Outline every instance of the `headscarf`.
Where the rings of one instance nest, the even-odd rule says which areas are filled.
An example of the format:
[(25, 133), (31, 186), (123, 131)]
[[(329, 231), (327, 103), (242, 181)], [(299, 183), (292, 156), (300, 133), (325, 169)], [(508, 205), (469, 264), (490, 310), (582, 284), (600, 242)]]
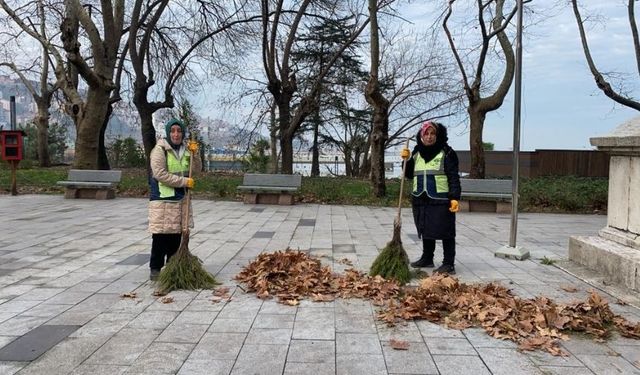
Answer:
[[(165, 126), (166, 138), (168, 142), (172, 147), (172, 148), (177, 149), (182, 145), (182, 140), (183, 142), (186, 132), (186, 128), (185, 124), (181, 121), (175, 118), (170, 118), (165, 124)], [(178, 144), (173, 144), (170, 136), (171, 132), (171, 127), (174, 125), (179, 125), (181, 129), (182, 133), (182, 139), (180, 143)]]
[[(414, 152), (419, 152), (421, 157), (427, 162), (433, 159), (447, 144), (448, 139), (447, 130), (445, 126), (439, 123), (431, 121), (426, 121), (422, 126), (416, 137), (417, 146), (414, 148)], [(429, 127), (434, 127), (436, 130), (436, 142), (432, 145), (428, 146), (423, 144), (421, 137), (422, 133)]]

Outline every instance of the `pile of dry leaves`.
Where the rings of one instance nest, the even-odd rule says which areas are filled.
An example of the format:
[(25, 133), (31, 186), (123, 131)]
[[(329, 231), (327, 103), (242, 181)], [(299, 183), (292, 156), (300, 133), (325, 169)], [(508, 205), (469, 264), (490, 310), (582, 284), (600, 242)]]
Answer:
[(275, 297), (282, 303), (292, 305), (297, 305), (300, 299), (308, 298), (314, 301), (333, 301), (336, 297), (347, 298), (366, 298), (372, 300), (374, 304), (381, 305), (393, 297), (397, 297), (401, 291), (399, 285), (393, 281), (388, 281), (381, 277), (371, 277), (362, 272), (350, 268), (343, 274), (334, 274), (328, 266), (322, 266), (320, 260), (299, 251), (286, 250), (260, 254), (257, 259), (242, 269), (235, 279), (247, 285), (250, 292), (255, 292), (258, 297), (264, 299)]
[(513, 340), (524, 350), (543, 349), (554, 355), (564, 355), (558, 344), (558, 339), (567, 339), (567, 332), (584, 332), (602, 341), (615, 328), (622, 336), (640, 339), (640, 323), (634, 325), (611, 311), (607, 302), (593, 291), (587, 300), (567, 305), (557, 304), (548, 298), (522, 299), (514, 295), (506, 288), (497, 284), (467, 285), (452, 277), (440, 275), (424, 278), (417, 288), (400, 288), (397, 283), (378, 277), (372, 277), (350, 268), (343, 274), (333, 274), (328, 266), (322, 266), (320, 260), (298, 251), (287, 250), (261, 255), (243, 269), (235, 278), (244, 284), (261, 299), (276, 297), (281, 303), (297, 305), (300, 299), (309, 298), (315, 301), (331, 301), (337, 297), (348, 298), (368, 298), (376, 305), (383, 306), (377, 317), (391, 325), (406, 320), (424, 319), (443, 324), (452, 329), (460, 329), (476, 326), (483, 327), (489, 335), (501, 339)]

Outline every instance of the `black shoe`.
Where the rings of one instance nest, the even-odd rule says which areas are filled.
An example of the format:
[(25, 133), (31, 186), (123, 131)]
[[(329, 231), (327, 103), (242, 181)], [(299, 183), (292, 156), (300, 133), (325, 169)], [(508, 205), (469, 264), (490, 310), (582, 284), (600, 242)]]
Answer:
[(152, 281), (156, 281), (158, 279), (160, 272), (160, 270), (155, 269), (151, 269), (150, 271), (150, 275), (149, 279)]
[(429, 260), (425, 258), (420, 258), (419, 260), (410, 263), (411, 267), (416, 268), (433, 268), (434, 266), (433, 260)]
[(445, 274), (452, 275), (456, 274), (455, 268), (454, 265), (446, 264), (442, 264), (442, 265), (435, 270), (434, 269), (434, 274), (438, 273), (441, 274)]

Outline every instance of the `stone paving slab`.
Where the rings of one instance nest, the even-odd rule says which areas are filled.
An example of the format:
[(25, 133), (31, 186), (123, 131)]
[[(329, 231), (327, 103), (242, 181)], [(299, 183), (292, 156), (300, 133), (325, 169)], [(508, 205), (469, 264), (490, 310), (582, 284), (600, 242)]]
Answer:
[[(0, 216), (0, 246), (0, 374), (351, 374), (606, 374), (611, 373), (640, 374), (640, 341), (615, 336), (602, 344), (578, 336), (562, 343), (568, 357), (555, 357), (543, 352), (520, 352), (514, 343), (489, 337), (480, 327), (454, 331), (423, 320), (390, 328), (376, 320), (376, 308), (368, 301), (350, 300), (316, 303), (304, 300), (297, 306), (284, 306), (272, 300), (263, 301), (237, 287), (233, 277), (260, 253), (291, 248), (310, 252), (338, 272), (347, 267), (339, 261), (348, 258), (356, 269), (367, 270), (381, 249), (391, 238), (396, 209), (355, 206), (298, 205), (290, 206), (247, 205), (237, 202), (193, 201), (196, 226), (191, 234), (190, 249), (202, 259), (204, 267), (230, 288), (231, 301), (213, 303), (211, 291), (181, 291), (170, 293), (175, 302), (165, 304), (151, 294), (155, 287), (148, 280), (148, 253), (152, 239), (146, 231), (147, 200), (122, 198), (108, 201), (66, 200), (60, 196), (28, 195), (24, 196), (0, 196), (0, 212), (17, 212), (13, 217)], [(531, 252), (531, 260), (518, 261), (495, 258), (493, 252), (508, 242), (510, 215), (463, 213), (458, 215), (456, 268), (461, 282), (499, 282), (524, 299), (542, 295), (564, 302), (584, 299), (593, 288), (608, 300), (613, 311), (635, 322), (640, 321), (640, 295), (608, 285), (606, 280), (567, 261), (569, 235), (593, 235), (605, 225), (605, 216), (541, 214), (520, 214), (518, 244)], [(403, 210), (402, 242), (412, 260), (420, 256), (421, 243), (414, 232), (410, 210)], [(390, 347), (389, 339), (409, 341), (409, 349), (401, 352)], [(68, 333), (42, 335), (43, 330), (72, 326)], [(436, 266), (443, 260), (441, 243), (436, 244)], [(555, 266), (540, 264), (543, 258), (558, 260)], [(136, 292), (136, 298), (121, 298), (127, 292)]]

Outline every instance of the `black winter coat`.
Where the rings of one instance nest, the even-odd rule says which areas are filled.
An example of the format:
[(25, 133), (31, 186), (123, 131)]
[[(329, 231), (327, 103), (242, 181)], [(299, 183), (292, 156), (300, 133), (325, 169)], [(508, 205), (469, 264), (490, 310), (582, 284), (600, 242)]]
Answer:
[(436, 143), (431, 146), (426, 146), (422, 143), (419, 132), (417, 137), (417, 144), (412, 153), (412, 157), (407, 162), (405, 176), (408, 180), (413, 180), (415, 163), (413, 156), (419, 152), (421, 157), (427, 162), (433, 159), (440, 151), (444, 151), (444, 169), (448, 182), (448, 200), (435, 200), (430, 198), (424, 193), (417, 197), (412, 195), (412, 208), (416, 229), (420, 238), (433, 239), (451, 239), (456, 237), (455, 218), (455, 213), (449, 212), (450, 200), (459, 200), (461, 193), (459, 174), (459, 164), (457, 155), (453, 149), (446, 143), (447, 139), (446, 128), (439, 123)]

